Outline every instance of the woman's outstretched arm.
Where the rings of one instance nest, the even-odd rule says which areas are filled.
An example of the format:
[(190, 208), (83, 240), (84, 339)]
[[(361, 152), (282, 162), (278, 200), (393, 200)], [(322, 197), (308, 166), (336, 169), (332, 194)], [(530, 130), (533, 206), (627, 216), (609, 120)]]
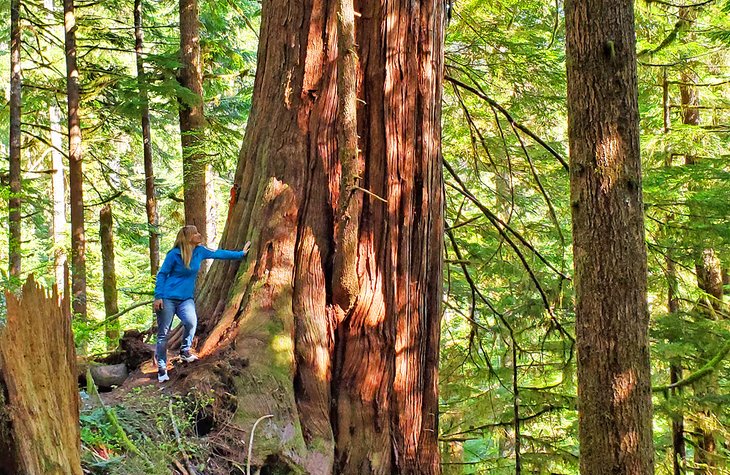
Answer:
[(203, 253), (202, 255), (203, 259), (212, 259), (235, 260), (240, 260), (244, 258), (248, 253), (248, 249), (250, 248), (250, 242), (248, 242), (244, 245), (244, 249), (240, 251), (236, 251), (219, 249), (214, 251), (203, 246)]

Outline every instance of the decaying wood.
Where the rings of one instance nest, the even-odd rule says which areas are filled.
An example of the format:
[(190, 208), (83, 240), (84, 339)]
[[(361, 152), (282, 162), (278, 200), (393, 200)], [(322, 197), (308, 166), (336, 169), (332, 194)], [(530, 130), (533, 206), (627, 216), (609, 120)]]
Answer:
[(23, 287), (21, 298), (6, 292), (8, 316), (6, 326), (0, 330), (0, 375), (4, 397), (0, 409), (0, 466), (7, 474), (26, 475), (81, 474), (80, 455), (79, 403), (77, 388), (75, 353), (69, 315), (62, 310), (69, 308), (67, 303), (59, 307), (56, 291), (49, 295), (35, 283), (31, 276)]

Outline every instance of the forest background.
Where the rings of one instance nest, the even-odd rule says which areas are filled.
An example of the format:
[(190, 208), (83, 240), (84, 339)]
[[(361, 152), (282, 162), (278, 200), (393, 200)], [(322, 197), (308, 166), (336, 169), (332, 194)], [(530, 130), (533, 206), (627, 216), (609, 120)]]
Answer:
[[(440, 369), (440, 437), (444, 473), (514, 473), (517, 467), (532, 473), (578, 473), (578, 455), (569, 179), (567, 168), (565, 38), (562, 2), (462, 0), (449, 7), (443, 106), (443, 151), (446, 185), (446, 257)], [(727, 473), (730, 466), (730, 383), (726, 356), (730, 352), (727, 301), (730, 257), (730, 1), (712, 0), (694, 3), (636, 2), (644, 197), (649, 270), (649, 299), (656, 472), (673, 474), (675, 454), (684, 449), (684, 467), (697, 473)], [(116, 345), (116, 333), (100, 323), (108, 316), (131, 308), (116, 320), (120, 329), (148, 330), (154, 321), (149, 302), (154, 284), (150, 271), (149, 228), (145, 214), (145, 177), (140, 122), (142, 103), (136, 66), (133, 3), (113, 0), (76, 4), (83, 137), (88, 321), (74, 321), (76, 343), (90, 354), (103, 354)], [(61, 6), (50, 1), (22, 1), (22, 106), (21, 275), (11, 277), (4, 263), (0, 271), (1, 287), (15, 289), (30, 274), (49, 287), (62, 275), (63, 256), (71, 256), (68, 205), (53, 200), (53, 177), (66, 176), (63, 155), (67, 149), (65, 131), (65, 64)], [(208, 213), (220, 233), (226, 220), (233, 176), (250, 106), (255, 72), (260, 6), (259, 2), (201, 1), (200, 10), (205, 126), (203, 153), (212, 170)], [(162, 0), (143, 5), (144, 52), (157, 202), (162, 254), (171, 247), (177, 229), (184, 223), (181, 140), (178, 104), (194, 100), (178, 80), (180, 33), (176, 2)], [(0, 214), (8, 216), (9, 185), (9, 0), (1, 2), (0, 72), (4, 102), (0, 114)], [(117, 297), (116, 310), (105, 305), (99, 211), (107, 204), (112, 208)], [(9, 263), (9, 229), (0, 230), (0, 262)], [(661, 389), (679, 380), (678, 389)]]

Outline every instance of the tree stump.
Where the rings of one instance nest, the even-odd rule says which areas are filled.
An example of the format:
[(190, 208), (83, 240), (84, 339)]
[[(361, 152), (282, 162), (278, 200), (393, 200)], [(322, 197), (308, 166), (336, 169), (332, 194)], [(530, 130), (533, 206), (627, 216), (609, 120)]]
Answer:
[(5, 292), (8, 313), (6, 326), (0, 330), (0, 380), (2, 400), (0, 406), (0, 474), (27, 475), (81, 474), (80, 453), (79, 398), (76, 384), (75, 353), (69, 314), (66, 301), (59, 307), (56, 288), (50, 296), (30, 276), (23, 288), (21, 297)]

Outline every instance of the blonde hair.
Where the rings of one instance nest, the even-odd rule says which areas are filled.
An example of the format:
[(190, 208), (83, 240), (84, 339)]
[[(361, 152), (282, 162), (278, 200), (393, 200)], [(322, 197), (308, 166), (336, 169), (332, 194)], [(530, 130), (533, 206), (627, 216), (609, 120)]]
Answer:
[(182, 259), (185, 267), (189, 269), (193, 251), (196, 246), (190, 242), (191, 237), (198, 231), (195, 225), (186, 225), (180, 229), (177, 235), (174, 246), (180, 249)]

